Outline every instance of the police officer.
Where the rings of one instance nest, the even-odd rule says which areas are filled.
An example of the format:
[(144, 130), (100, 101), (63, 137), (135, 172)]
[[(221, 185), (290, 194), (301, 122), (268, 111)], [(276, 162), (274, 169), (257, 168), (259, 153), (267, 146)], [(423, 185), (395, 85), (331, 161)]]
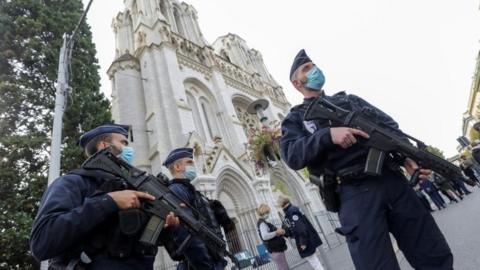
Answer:
[(288, 197), (281, 196), (278, 200), (278, 204), (283, 210), (285, 214), (285, 219), (287, 224), (290, 224), (290, 231), (293, 235), (300, 257), (307, 260), (314, 270), (322, 270), (324, 269), (321, 262), (315, 254), (316, 250), (322, 243), (321, 239), (311, 223), (297, 206), (292, 205)]
[[(33, 255), (38, 261), (50, 259), (50, 267), (54, 269), (84, 269), (153, 269), (154, 256), (158, 248), (143, 246), (138, 240), (138, 235), (129, 235), (123, 234), (119, 227), (120, 217), (138, 210), (142, 200), (155, 200), (153, 196), (145, 193), (127, 189), (123, 186), (116, 186), (118, 182), (114, 176), (101, 171), (93, 171), (87, 175), (81, 170), (75, 170), (55, 180), (47, 189), (42, 199), (37, 216), (34, 222), (30, 238), (30, 247)], [(105, 124), (90, 130), (80, 137), (79, 142), (88, 157), (103, 149), (108, 148), (115, 154), (126, 161), (131, 163), (133, 156), (133, 149), (128, 146), (128, 126), (112, 124)], [(167, 219), (167, 225), (178, 224), (178, 219), (171, 213)], [(122, 220), (130, 223), (130, 219)]]
[[(204, 220), (207, 224), (219, 237), (223, 238), (220, 227), (216, 219), (213, 211), (209, 204), (209, 201), (199, 193), (191, 183), (197, 176), (196, 170), (193, 158), (193, 148), (177, 148), (170, 152), (163, 165), (168, 168), (173, 178), (170, 183), (169, 188), (174, 194), (196, 210), (194, 214), (202, 215), (196, 218)], [(171, 227), (166, 233), (173, 236), (173, 240), (176, 245), (175, 250), (167, 248), (172, 259), (176, 257), (181, 260), (177, 267), (178, 270), (183, 270), (192, 269), (199, 270), (224, 269), (227, 263), (225, 259), (214, 252), (210, 251), (198, 237), (189, 234), (189, 231), (182, 225)], [(191, 237), (183, 246), (182, 243), (189, 237)], [(179, 253), (184, 256), (178, 256)]]
[(364, 166), (369, 149), (361, 141), (368, 140), (369, 135), (362, 131), (354, 128), (342, 127), (341, 123), (332, 123), (328, 120), (304, 121), (304, 112), (312, 100), (320, 96), (338, 106), (351, 110), (361, 110), (365, 108), (375, 113), (378, 122), (388, 126), (394, 130), (399, 130), (396, 122), (390, 117), (358, 96), (348, 95), (343, 92), (328, 97), (322, 90), (325, 80), (323, 73), (311, 60), (302, 49), (295, 58), (290, 71), (290, 79), (293, 85), (304, 97), (304, 102), (292, 108), (282, 123), (282, 136), (280, 140), (281, 154), (283, 159), (292, 169), (297, 170), (307, 167), (311, 175), (315, 177), (324, 176), (324, 180), (334, 179), (338, 186), (335, 194), (339, 203), (339, 217), (342, 227), (337, 229), (338, 233), (345, 235), (355, 267), (359, 270), (395, 270), (400, 269), (389, 236), (389, 231), (393, 234), (400, 248), (411, 265), (416, 269), (452, 269), (453, 257), (446, 241), (431, 215), (422, 205), (395, 164), (401, 163), (409, 174), (413, 174), (415, 170), (420, 169), (420, 179), (425, 179), (431, 171), (419, 168), (416, 162), (407, 158), (398, 159), (394, 162), (387, 162), (392, 166), (384, 166), (382, 176), (374, 177), (363, 174)]

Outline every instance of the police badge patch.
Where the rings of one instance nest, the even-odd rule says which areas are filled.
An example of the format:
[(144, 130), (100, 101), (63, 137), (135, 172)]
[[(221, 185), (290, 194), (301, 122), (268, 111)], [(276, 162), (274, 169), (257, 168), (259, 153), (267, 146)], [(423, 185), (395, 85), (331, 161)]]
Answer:
[(303, 121), (304, 125), (308, 132), (312, 133), (312, 134), (317, 130), (317, 126), (316, 126), (314, 121)]

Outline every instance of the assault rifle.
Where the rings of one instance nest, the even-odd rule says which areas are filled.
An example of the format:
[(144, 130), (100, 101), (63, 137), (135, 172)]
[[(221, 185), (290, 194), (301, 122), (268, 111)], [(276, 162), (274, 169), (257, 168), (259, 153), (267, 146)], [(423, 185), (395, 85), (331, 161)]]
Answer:
[[(462, 179), (464, 178), (459, 167), (427, 151), (427, 146), (423, 142), (412, 137), (400, 131), (383, 124), (377, 124), (375, 121), (376, 113), (372, 109), (366, 108), (361, 111), (349, 111), (333, 104), (321, 97), (318, 97), (310, 104), (305, 113), (304, 120), (308, 121), (313, 120), (322, 119), (329, 120), (342, 126), (359, 129), (365, 132), (369, 135), (369, 139), (365, 140), (364, 144), (370, 148), (365, 165), (364, 173), (375, 176), (381, 174), (384, 161), (388, 155), (407, 157), (416, 161), (420, 167), (430, 169), (449, 179)], [(418, 170), (416, 175), (412, 176), (410, 184), (415, 186), (418, 181)], [(417, 146), (412, 145), (413, 141)]]
[[(202, 215), (197, 211), (175, 195), (168, 188), (168, 179), (166, 176), (156, 177), (138, 169), (112, 154), (107, 148), (98, 152), (83, 163), (82, 168), (86, 170), (101, 170), (116, 176), (127, 182), (127, 185), (133, 189), (153, 195), (157, 200), (142, 202), (142, 209), (149, 214), (150, 218), (141, 236), (140, 241), (149, 245), (157, 245), (159, 236), (165, 224), (166, 217), (170, 212), (174, 212), (181, 222), (189, 230), (190, 234), (180, 246), (179, 250), (183, 249), (194, 234), (202, 240), (208, 249), (222, 257), (228, 256), (236, 265), (237, 259), (226, 249), (226, 242), (211, 230), (202, 220)], [(187, 206), (193, 214), (193, 216), (186, 208)]]

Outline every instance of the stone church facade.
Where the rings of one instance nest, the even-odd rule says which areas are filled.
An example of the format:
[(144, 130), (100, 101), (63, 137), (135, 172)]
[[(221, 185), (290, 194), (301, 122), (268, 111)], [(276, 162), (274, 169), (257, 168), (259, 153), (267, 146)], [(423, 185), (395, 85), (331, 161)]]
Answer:
[[(234, 34), (227, 34), (210, 43), (204, 38), (198, 24), (196, 10), (190, 5), (173, 0), (126, 0), (124, 10), (113, 19), (112, 27), (116, 37), (115, 58), (108, 71), (112, 86), (112, 111), (115, 122), (131, 125), (133, 129), (134, 165), (153, 174), (168, 171), (161, 165), (167, 154), (174, 148), (188, 146), (194, 148), (194, 155), (199, 176), (193, 183), (202, 193), (211, 198), (220, 200), (226, 207), (230, 216), (234, 219), (236, 230), (232, 239), (227, 239), (231, 250), (255, 250), (255, 245), (261, 243), (256, 230), (257, 217), (254, 209), (261, 203), (266, 202), (275, 210), (278, 193), (287, 193), (295, 204), (301, 207), (321, 232), (332, 233), (332, 227), (326, 218), (319, 218), (319, 214), (325, 211), (318, 194), (318, 189), (299, 173), (288, 169), (280, 160), (276, 166), (260, 169), (254, 165), (247, 147), (247, 129), (260, 124), (258, 116), (247, 112), (248, 105), (259, 99), (268, 100), (268, 106), (263, 112), (269, 121), (280, 121), (288, 113), (290, 106), (281, 87), (269, 73), (263, 61), (261, 53), (248, 47), (246, 41)], [(169, 256), (160, 251), (156, 263), (157, 269), (164, 269)]]

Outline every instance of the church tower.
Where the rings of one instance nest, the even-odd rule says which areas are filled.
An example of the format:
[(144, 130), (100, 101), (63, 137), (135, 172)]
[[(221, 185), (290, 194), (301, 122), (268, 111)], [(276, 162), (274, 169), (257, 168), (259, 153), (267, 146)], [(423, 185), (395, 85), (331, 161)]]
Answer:
[[(253, 251), (260, 242), (256, 228), (257, 217), (254, 211), (261, 202), (268, 203), (274, 210), (276, 196), (281, 193), (287, 193), (295, 204), (305, 211), (321, 232), (333, 232), (318, 194), (318, 189), (299, 173), (288, 169), (282, 161), (262, 169), (256, 167), (248, 150), (248, 129), (260, 125), (259, 115), (249, 113), (248, 108), (254, 102), (260, 100), (269, 105), (260, 113), (271, 121), (280, 122), (288, 112), (290, 107), (281, 87), (268, 72), (260, 52), (250, 48), (242, 38), (232, 33), (218, 38), (212, 45), (206, 41), (199, 27), (197, 13), (193, 6), (173, 0), (125, 0), (125, 8), (113, 20), (112, 25), (116, 40), (115, 57), (108, 71), (112, 86), (112, 109), (115, 122), (131, 125), (133, 129), (134, 165), (151, 173), (168, 172), (161, 164), (172, 149), (186, 146), (194, 148), (194, 157), (199, 176), (191, 183), (209, 198), (221, 200), (235, 222), (235, 230), (226, 237), (231, 252), (247, 249)], [(164, 252), (159, 252), (156, 267), (165, 270), (168, 259)]]

